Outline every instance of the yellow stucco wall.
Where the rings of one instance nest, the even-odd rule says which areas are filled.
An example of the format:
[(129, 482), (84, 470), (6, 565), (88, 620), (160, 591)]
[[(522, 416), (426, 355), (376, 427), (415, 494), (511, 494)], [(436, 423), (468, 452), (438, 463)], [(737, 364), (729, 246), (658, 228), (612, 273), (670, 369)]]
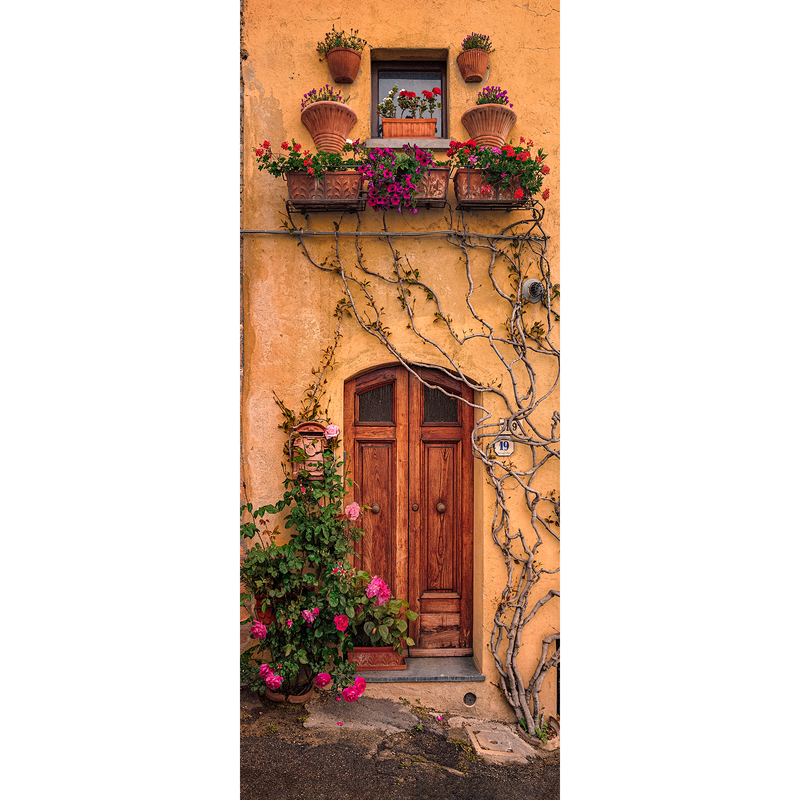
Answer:
[[(508, 137), (516, 143), (522, 135), (544, 149), (551, 172), (543, 185), (551, 190), (542, 227), (550, 238), (547, 253), (554, 283), (559, 283), (559, 11), (549, 3), (535, 1), (524, 5), (506, 0), (461, 4), (429, 0), (408, 0), (400, 18), (382, 2), (333, 3), (308, 0), (301, 9), (271, 0), (245, 0), (243, 8), (243, 175), (242, 228), (276, 230), (282, 225), (287, 184), (257, 169), (253, 148), (267, 138), (276, 146), (293, 138), (313, 151), (312, 139), (299, 120), (301, 95), (332, 81), (325, 61), (320, 61), (315, 47), (334, 22), (338, 30), (356, 29), (368, 43), (355, 84), (338, 87), (360, 119), (349, 137), (369, 139), (370, 89), (370, 48), (447, 48), (450, 138), (469, 139), (459, 119), (485, 85), (498, 85), (507, 91), (519, 119)], [(283, 491), (281, 464), (285, 436), (272, 392), (296, 409), (324, 349), (332, 343), (336, 322), (331, 311), (343, 293), (336, 276), (320, 272), (301, 257), (297, 242), (285, 237), (248, 234), (243, 240), (244, 359), (242, 415), (243, 473), (249, 500), (257, 505), (275, 501)], [(492, 619), (505, 578), (505, 565), (489, 535), (495, 499), (477, 462), (475, 476), (474, 650), (476, 662), (492, 684), (498, 679), (488, 648)], [(457, 252), (441, 238), (397, 239), (398, 247), (423, 278), (435, 283), (457, 326), (466, 317), (464, 269)], [(346, 319), (336, 367), (328, 377), (329, 419), (343, 429), (343, 383), (352, 375), (391, 360), (385, 349)], [(462, 38), (473, 31), (491, 35), (494, 48), (484, 82), (466, 84), (455, 65)], [(524, 675), (530, 675), (539, 657), (542, 637), (559, 630), (557, 598), (543, 608), (529, 627), (519, 663)], [(428, 210), (415, 215), (387, 213), (387, 223), (393, 231), (439, 230), (451, 226), (441, 210)], [(465, 349), (457, 354), (464, 373), (481, 382), (498, 375), (498, 364), (485, 345)], [(393, 343), (410, 357), (443, 365), (444, 360), (412, 336), (403, 323), (393, 327)], [(524, 214), (470, 213), (470, 229), (494, 231)], [(558, 488), (557, 461), (550, 461), (542, 471), (537, 486), (543, 493)], [(544, 714), (555, 713), (555, 670), (550, 670), (541, 695)], [(371, 240), (363, 245), (365, 259), (374, 264), (386, 259), (385, 245)], [(549, 569), (558, 566), (558, 543), (550, 537), (543, 546), (541, 560)], [(400, 310), (392, 291), (377, 285), (376, 291), (390, 315)], [(476, 289), (475, 301), (490, 307), (497, 302), (486, 281)], [(313, 214), (311, 229), (326, 230), (342, 215)], [(550, 385), (556, 376), (553, 359), (539, 364), (541, 385)], [(368, 209), (361, 213), (363, 231), (380, 229), (380, 215)], [(329, 251), (333, 240), (321, 237), (309, 242), (309, 249), (319, 258)], [(558, 575), (546, 576), (534, 589), (537, 597), (558, 586)], [(344, 258), (352, 258), (352, 240), (343, 243)], [(421, 315), (422, 322), (435, 329), (430, 311)], [(557, 407), (557, 390), (547, 408), (547, 416)], [(500, 406), (490, 397), (486, 406), (496, 414)], [(342, 230), (353, 230), (353, 221), (344, 219)], [(545, 318), (541, 309), (529, 313)]]

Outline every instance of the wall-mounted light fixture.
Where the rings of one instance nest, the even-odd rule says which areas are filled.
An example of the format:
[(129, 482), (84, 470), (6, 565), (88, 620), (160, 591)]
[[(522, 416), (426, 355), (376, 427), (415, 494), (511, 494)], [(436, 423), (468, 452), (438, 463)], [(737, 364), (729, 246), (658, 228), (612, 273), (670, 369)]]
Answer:
[(542, 282), (536, 279), (527, 279), (522, 286), (522, 297), (533, 303), (537, 303), (541, 302), (544, 296), (544, 286)]

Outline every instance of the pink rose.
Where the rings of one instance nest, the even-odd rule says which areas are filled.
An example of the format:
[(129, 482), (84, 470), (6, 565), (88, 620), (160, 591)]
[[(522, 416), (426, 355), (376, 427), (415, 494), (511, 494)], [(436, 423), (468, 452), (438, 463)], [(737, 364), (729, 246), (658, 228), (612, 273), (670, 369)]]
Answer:
[(334, 438), (338, 436), (340, 432), (339, 428), (335, 425), (329, 424), (325, 430), (324, 434), (326, 439), (330, 439)]
[(315, 616), (313, 612), (309, 610), (304, 610), (300, 613), (304, 619), (308, 624), (308, 625), (312, 625), (315, 619)]
[(292, 623), (292, 622), (291, 618), (290, 620), (287, 620), (287, 627), (291, 627)]
[(259, 668), (259, 675), (261, 678), (265, 678), (273, 673), (271, 666), (267, 664), (262, 664)]
[(349, 618), (345, 615), (336, 615), (334, 618), (335, 627), (339, 632), (346, 630), (349, 623)]
[(355, 521), (360, 514), (361, 509), (357, 502), (353, 502), (345, 508), (344, 512), (347, 518), (351, 521)]
[(391, 596), (391, 592), (388, 585), (385, 584), (379, 592), (375, 599), (376, 606), (380, 606), (389, 600)]
[(282, 677), (278, 675), (272, 674), (265, 678), (265, 683), (267, 687), (272, 691), (276, 691), (280, 686), (282, 681)]
[(322, 673), (317, 675), (315, 681), (317, 687), (322, 689), (331, 683), (331, 675), (328, 673)]
[(346, 688), (342, 691), (342, 696), (346, 702), (353, 702), (357, 700), (359, 696), (357, 689), (354, 686)]
[(360, 697), (364, 693), (366, 686), (366, 680), (360, 676), (355, 679), (354, 687), (357, 692), (357, 697)]
[(259, 621), (255, 621), (251, 627), (250, 632), (253, 637), (259, 639), (264, 639), (267, 634), (267, 630), (264, 624)]
[(366, 589), (366, 596), (376, 598), (375, 604), (379, 606), (383, 605), (391, 596), (391, 591), (385, 582), (379, 576), (374, 576)]

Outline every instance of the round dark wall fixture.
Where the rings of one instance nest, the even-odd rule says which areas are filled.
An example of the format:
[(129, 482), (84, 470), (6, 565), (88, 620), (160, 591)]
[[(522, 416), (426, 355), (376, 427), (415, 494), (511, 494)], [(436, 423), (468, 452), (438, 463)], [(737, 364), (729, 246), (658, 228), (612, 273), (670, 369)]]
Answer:
[(469, 707), (474, 706), (477, 700), (476, 695), (470, 692), (469, 692), (464, 695), (463, 700), (464, 704)]
[(523, 283), (522, 290), (522, 296), (533, 303), (538, 303), (543, 299), (544, 293), (544, 287), (541, 281), (534, 279), (528, 279)]

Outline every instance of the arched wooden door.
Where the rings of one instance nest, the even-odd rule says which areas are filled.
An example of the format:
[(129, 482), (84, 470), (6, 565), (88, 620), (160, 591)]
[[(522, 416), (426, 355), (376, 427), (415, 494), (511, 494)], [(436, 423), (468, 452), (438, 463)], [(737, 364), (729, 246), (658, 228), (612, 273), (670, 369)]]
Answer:
[[(365, 509), (359, 523), (366, 533), (358, 547), (357, 567), (384, 578), (396, 596), (409, 600), (411, 608), (420, 615), (409, 631), (416, 644), (410, 654), (416, 656), (468, 655), (472, 653), (472, 591), (473, 569), (472, 492), (473, 480), (470, 435), (473, 424), (472, 408), (434, 388), (427, 387), (399, 365), (377, 369), (346, 382), (344, 398), (345, 443), (347, 466), (355, 483), (351, 496)], [(472, 392), (464, 384), (437, 370), (418, 370), (424, 381), (472, 402)]]

